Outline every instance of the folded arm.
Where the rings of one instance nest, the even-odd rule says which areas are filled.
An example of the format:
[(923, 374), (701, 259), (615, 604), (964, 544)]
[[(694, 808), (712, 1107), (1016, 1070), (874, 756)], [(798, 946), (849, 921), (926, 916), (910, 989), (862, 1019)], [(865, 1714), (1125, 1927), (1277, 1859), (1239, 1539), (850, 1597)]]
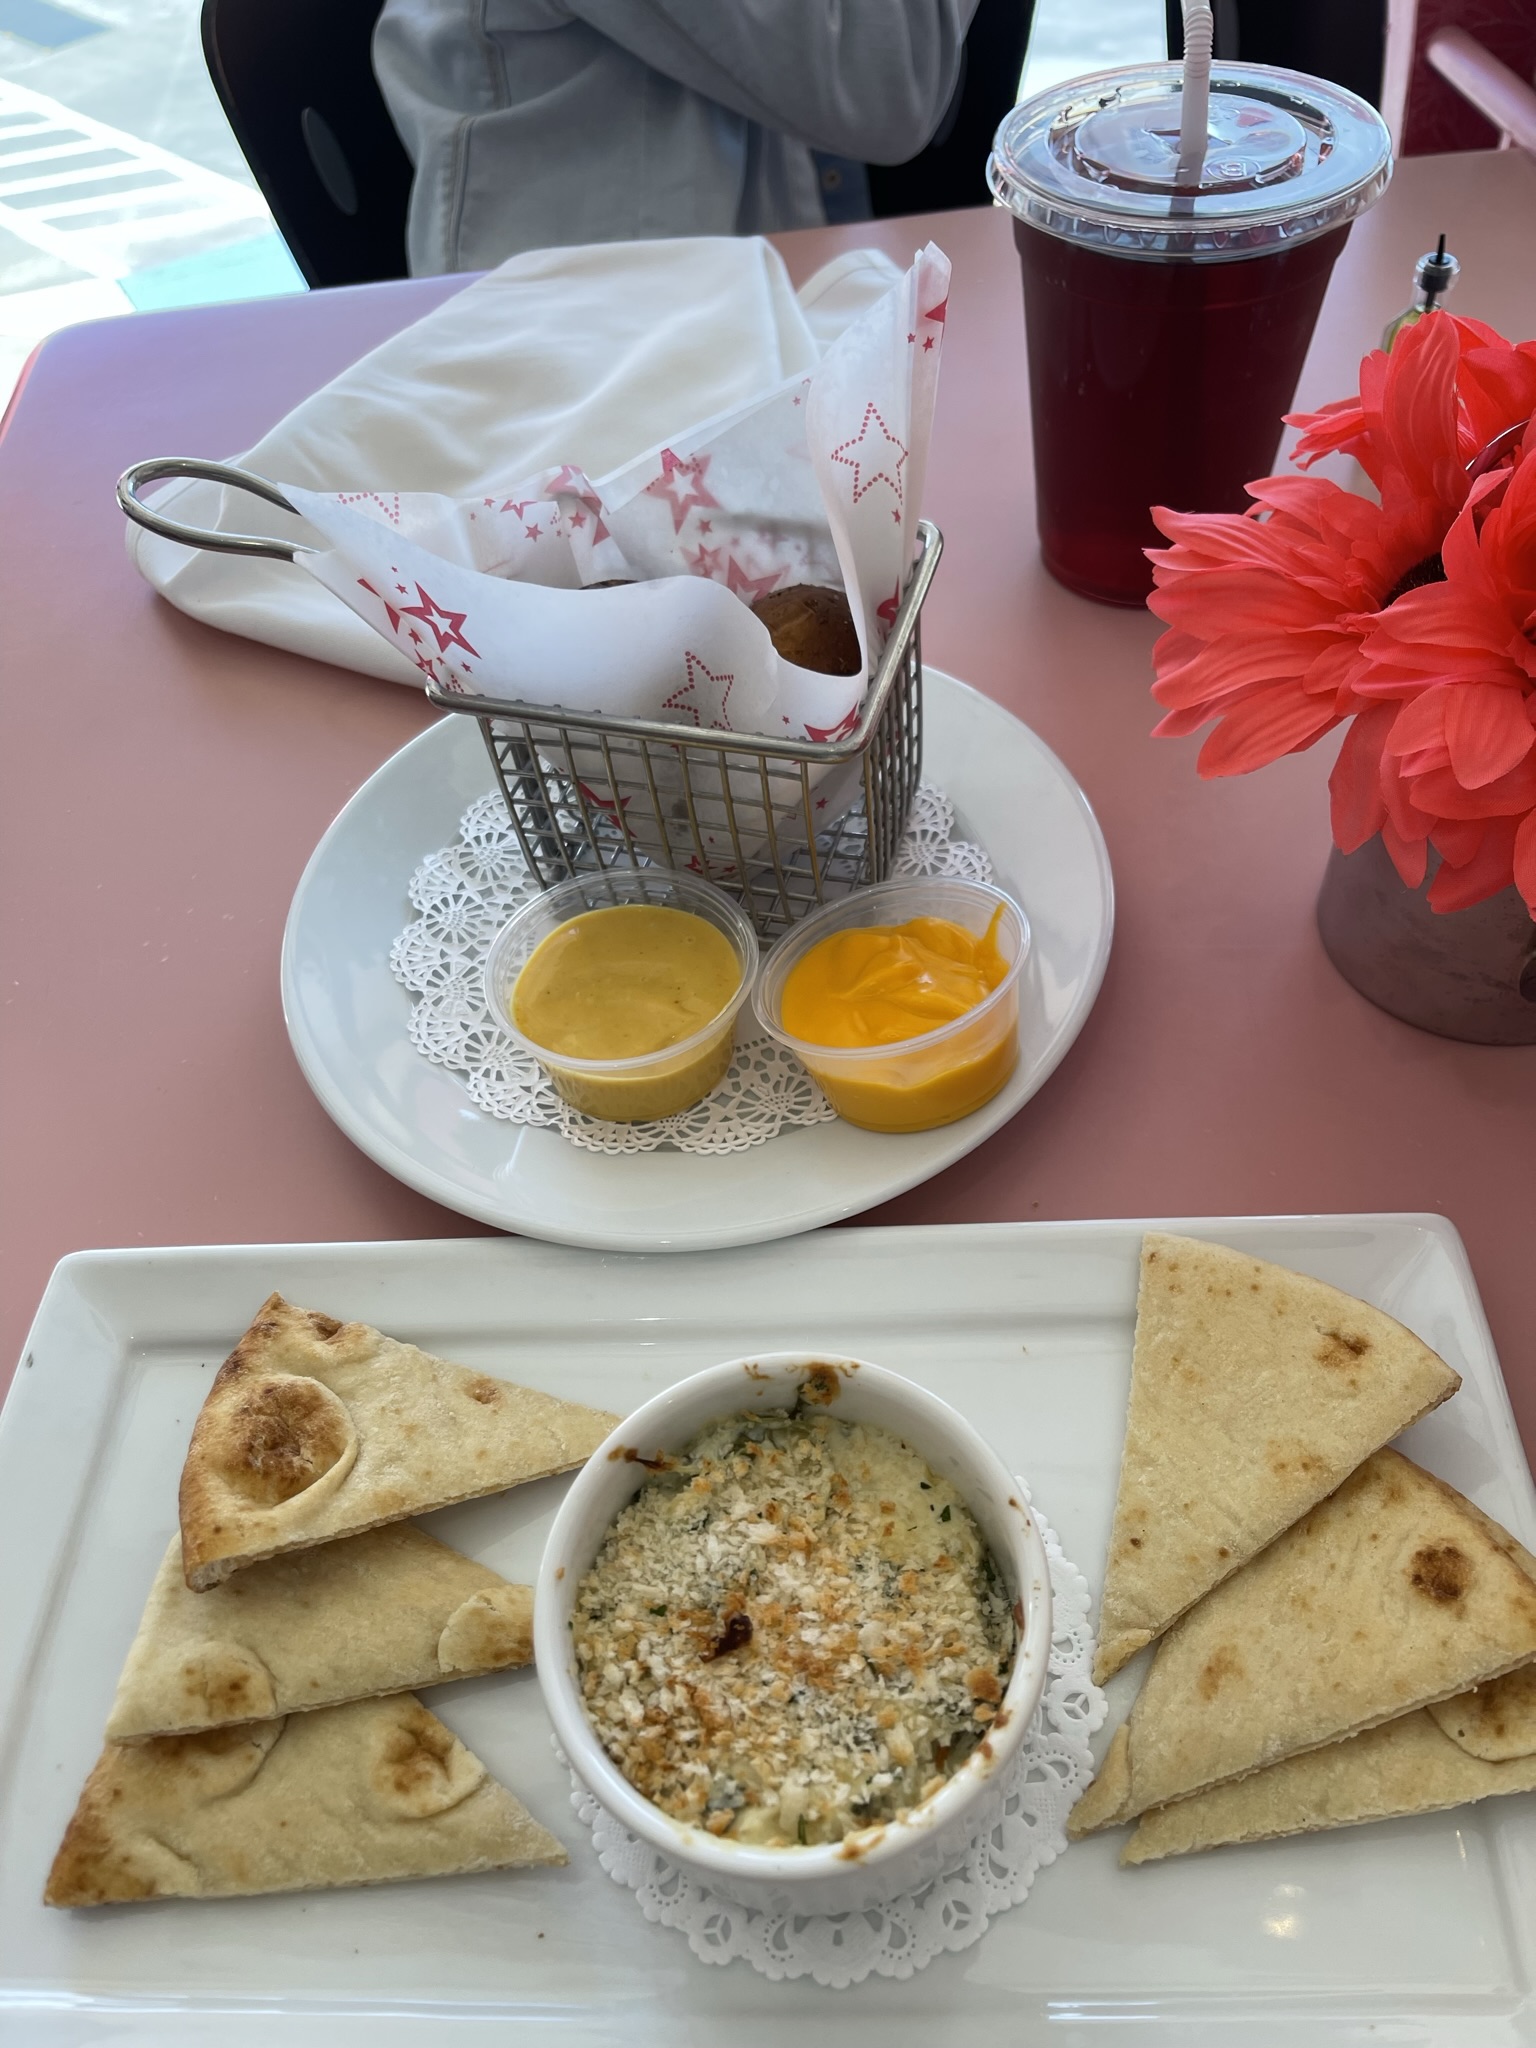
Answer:
[(564, 10), (674, 80), (756, 122), (817, 148), (874, 163), (901, 163), (921, 149), (939, 125), (958, 81), (963, 39), (978, 0), (564, 0)]

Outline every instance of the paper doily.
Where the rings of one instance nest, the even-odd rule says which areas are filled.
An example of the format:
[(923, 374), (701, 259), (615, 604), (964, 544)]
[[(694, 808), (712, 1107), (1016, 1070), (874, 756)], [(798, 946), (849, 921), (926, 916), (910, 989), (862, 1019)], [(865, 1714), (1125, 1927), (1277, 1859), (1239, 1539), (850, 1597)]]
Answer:
[[(482, 972), (492, 939), (516, 909), (538, 890), (525, 865), (503, 798), (494, 790), (473, 803), (462, 818), (458, 842), (427, 857), (412, 876), (408, 894), (420, 914), (395, 940), (389, 958), (396, 980), (417, 996), (409, 1020), (410, 1041), (427, 1060), (463, 1075), (469, 1097), (487, 1114), (511, 1122), (550, 1128), (583, 1149), (610, 1154), (648, 1152), (667, 1145), (690, 1153), (728, 1153), (763, 1143), (785, 1128), (827, 1122), (835, 1115), (816, 1084), (789, 1052), (761, 1033), (740, 1041), (726, 1078), (710, 1096), (681, 1115), (641, 1124), (611, 1123), (582, 1114), (561, 1100), (537, 1063), (502, 1030), (485, 1003)], [(894, 876), (956, 876), (990, 881), (991, 861), (980, 846), (952, 838), (954, 806), (939, 788), (923, 783), (891, 871)]]
[(993, 1917), (1025, 1900), (1038, 1870), (1054, 1861), (1066, 1845), (1065, 1819), (1094, 1776), (1089, 1737), (1103, 1724), (1108, 1702), (1090, 1678), (1094, 1649), (1088, 1585), (1078, 1568), (1065, 1558), (1054, 1532), (1037, 1513), (1036, 1521), (1048, 1556), (1055, 1622), (1046, 1685), (1034, 1721), (1010, 1773), (1002, 1817), (950, 1869), (912, 1894), (868, 1911), (839, 1915), (769, 1915), (723, 1900), (685, 1870), (629, 1833), (571, 1773), (573, 1809), (592, 1834), (599, 1862), (613, 1880), (633, 1892), (646, 1919), (682, 1931), (699, 1960), (716, 1965), (742, 1959), (771, 1980), (810, 1977), (825, 1987), (845, 1989), (872, 1974), (905, 1979), (944, 1952), (962, 1950), (979, 1940)]

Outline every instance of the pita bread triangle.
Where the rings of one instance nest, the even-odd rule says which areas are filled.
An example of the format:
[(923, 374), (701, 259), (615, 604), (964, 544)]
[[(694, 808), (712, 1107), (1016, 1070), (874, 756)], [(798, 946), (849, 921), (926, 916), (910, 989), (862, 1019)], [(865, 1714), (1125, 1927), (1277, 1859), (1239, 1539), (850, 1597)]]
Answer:
[[(1428, 1709), (1441, 1731), (1473, 1757), (1494, 1763), (1536, 1754), (1536, 1662), (1517, 1668), (1466, 1693), (1432, 1704)], [(1490, 1536), (1518, 1562), (1532, 1580), (1536, 1582), (1536, 1556), (1468, 1502)]]
[(1509, 1540), (1456, 1492), (1390, 1449), (1376, 1452), (1337, 1492), (1187, 1614), (1163, 1639), (1141, 1692), (1094, 1782), (1070, 1816), (1069, 1833), (1081, 1835), (1354, 1733), (1482, 1684), (1536, 1656), (1536, 1585), (1509, 1550)]
[(1493, 1763), (1470, 1755), (1443, 1734), (1429, 1711), (1417, 1711), (1351, 1738), (1296, 1756), (1244, 1778), (1215, 1787), (1146, 1814), (1120, 1855), (1122, 1864), (1137, 1864), (1229, 1843), (1250, 1842), (1446, 1809), (1504, 1794), (1536, 1791), (1536, 1754)]
[(1323, 1283), (1218, 1245), (1149, 1232), (1143, 1246), (1127, 1429), (1105, 1579), (1094, 1678), (1101, 1683), (1341, 1483), (1363, 1459), (1456, 1390), (1460, 1378), (1427, 1346), (1387, 1315)]
[(292, 1306), (276, 1293), (269, 1298), (214, 1380), (193, 1431), (181, 1479), (180, 1528), (187, 1585), (202, 1592), (253, 1562), (571, 1469), (585, 1461), (620, 1418), (442, 1360), (369, 1327)]
[(129, 1745), (108, 1744), (85, 1786), (47, 1879), (45, 1904), (74, 1907), (164, 1897), (217, 1897), (335, 1887), (567, 1861), (560, 1845), (434, 1715), (408, 1694), (357, 1702), (279, 1720)]
[(467, 1558), (408, 1521), (254, 1563), (206, 1593), (191, 1593), (184, 1581), (180, 1537), (173, 1537), (152, 1585), (107, 1726), (109, 1741), (133, 1740), (266, 1719), (355, 1699), (399, 1692), (528, 1663), (532, 1658), (532, 1591)]

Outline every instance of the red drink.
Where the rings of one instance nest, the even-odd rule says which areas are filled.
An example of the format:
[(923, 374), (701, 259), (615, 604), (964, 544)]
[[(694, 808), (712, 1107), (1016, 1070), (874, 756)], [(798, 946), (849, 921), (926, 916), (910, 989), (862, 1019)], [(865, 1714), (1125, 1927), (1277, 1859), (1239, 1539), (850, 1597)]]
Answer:
[(1189, 156), (1180, 155), (1181, 66), (1162, 65), (1093, 75), (1025, 101), (1000, 128), (989, 173), (995, 194), (1013, 212), (1025, 297), (1039, 531), (1045, 566), (1070, 589), (1104, 602), (1139, 605), (1153, 586), (1143, 549), (1160, 544), (1149, 507), (1205, 512), (1242, 510), (1246, 484), (1269, 471), (1333, 265), (1353, 219), (1384, 190), (1391, 168), (1389, 136), (1376, 111), (1339, 87), (1270, 66), (1223, 65), (1213, 73), (1203, 154), (1197, 118)]
[(1067, 242), (1015, 219), (1014, 232), (1023, 270), (1039, 535), (1044, 564), (1067, 587), (1104, 602), (1140, 605), (1153, 586), (1143, 549), (1164, 544), (1148, 513), (1154, 503), (1185, 511), (1228, 512), (1243, 510), (1247, 482), (1269, 473), (1334, 261), (1348, 236), (1348, 224), (1310, 241), (1242, 261), (1204, 264), (1129, 260)]

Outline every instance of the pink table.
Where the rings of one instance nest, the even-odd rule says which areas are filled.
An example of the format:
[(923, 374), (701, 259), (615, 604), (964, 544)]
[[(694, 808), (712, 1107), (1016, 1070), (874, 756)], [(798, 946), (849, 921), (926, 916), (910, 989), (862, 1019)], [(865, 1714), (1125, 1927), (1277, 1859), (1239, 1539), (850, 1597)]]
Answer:
[[(128, 462), (156, 453), (230, 454), (359, 353), (437, 302), (461, 281), (438, 280), (99, 323), (56, 336), (36, 359), (0, 444), (0, 607), (10, 660), (0, 710), (0, 868), (5, 992), (0, 1014), (0, 1231), (4, 1276), (0, 1371), (8, 1371), (53, 1261), (79, 1246), (434, 1236), (482, 1230), (390, 1180), (340, 1136), (311, 1097), (290, 1055), (279, 1009), (277, 952), (290, 895), (315, 841), (351, 791), (431, 716), (412, 692), (282, 655), (193, 624), (150, 595), (126, 562), (111, 483)], [(1118, 936), (1102, 997), (1077, 1046), (1044, 1092), (972, 1158), (869, 1218), (883, 1222), (1398, 1209), (1442, 1210), (1467, 1239), (1529, 1448), (1536, 1452), (1536, 1362), (1527, 1292), (1536, 1154), (1536, 1051), (1474, 1048), (1427, 1037), (1376, 1012), (1338, 979), (1319, 949), (1311, 911), (1327, 848), (1325, 749), (1237, 783), (1198, 784), (1192, 743), (1150, 743), (1149, 618), (1082, 603), (1046, 578), (1034, 553), (1022, 319), (1007, 219), (988, 211), (783, 238), (797, 278), (849, 243), (876, 240), (903, 258), (930, 231), (955, 259), (948, 356), (926, 504), (949, 543), (925, 622), (926, 652), (1034, 725), (1080, 778), (1105, 828), (1120, 890)], [(1536, 333), (1536, 163), (1513, 153), (1408, 161), (1341, 261), (1302, 385), (1304, 402), (1353, 389), (1356, 360), (1406, 298), (1414, 258), (1445, 229), (1465, 268), (1457, 304), (1520, 336)]]

